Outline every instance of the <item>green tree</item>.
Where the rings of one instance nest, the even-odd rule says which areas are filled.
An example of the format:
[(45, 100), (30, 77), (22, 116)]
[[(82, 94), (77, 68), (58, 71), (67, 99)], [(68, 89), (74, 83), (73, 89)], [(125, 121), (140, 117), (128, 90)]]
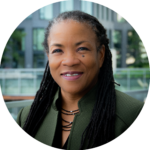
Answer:
[(121, 67), (121, 58), (122, 60), (121, 56), (122, 58), (121, 53), (121, 40), (122, 42), (121, 35), (121, 31), (117, 30), (114, 30), (113, 35), (113, 41), (114, 47), (116, 51), (117, 57), (116, 55), (117, 61), (117, 67)]
[(147, 67), (145, 68), (149, 67), (148, 57), (143, 44), (140, 38), (135, 30), (134, 29), (128, 32), (128, 50), (127, 59), (132, 58), (134, 59), (133, 63), (126, 65), (129, 67), (137, 67), (135, 68)]
[[(0, 61), (0, 64), (2, 64), (6, 61), (9, 61), (9, 59), (5, 56), (7, 51), (7, 48), (6, 43), (3, 49)], [(8, 43), (9, 43), (8, 39), (7, 42)]]
[(20, 52), (24, 50), (23, 45), (23, 38), (25, 37), (25, 33), (21, 30), (15, 30), (12, 34), (7, 43), (4, 50), (1, 62), (1, 67), (4, 68), (8, 67), (11, 68), (17, 68), (18, 62), (22, 64), (23, 66), (24, 62), (23, 63), (24, 59), (21, 58), (20, 53)]

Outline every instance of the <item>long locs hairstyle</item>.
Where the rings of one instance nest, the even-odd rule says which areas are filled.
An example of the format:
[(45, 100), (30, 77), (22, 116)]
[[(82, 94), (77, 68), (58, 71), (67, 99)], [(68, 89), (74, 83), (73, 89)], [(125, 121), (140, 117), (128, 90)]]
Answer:
[[(46, 53), (49, 53), (49, 50), (47, 40), (49, 36), (52, 26), (62, 21), (68, 20), (72, 20), (89, 25), (93, 30), (96, 34), (99, 45), (98, 51), (103, 44), (105, 47), (105, 56), (104, 61), (98, 76), (98, 89), (96, 102), (94, 107), (90, 121), (85, 130), (83, 134), (80, 146), (80, 150), (83, 150), (83, 148), (90, 148), (102, 145), (110, 141), (115, 137), (114, 133), (115, 129), (115, 112), (116, 100), (114, 80), (112, 66), (112, 56), (108, 45), (109, 41), (107, 38), (106, 31), (99, 21), (94, 17), (86, 13), (79, 11), (68, 11), (70, 12), (65, 12), (59, 15), (59, 16), (49, 23), (45, 33), (45, 38), (43, 43)], [(39, 89), (36, 94), (35, 98), (23, 128), (25, 131), (33, 137), (35, 136), (51, 105), (55, 94), (58, 88), (57, 84), (51, 76), (49, 67), (47, 63), (41, 84)], [(93, 142), (87, 142), (91, 140)]]

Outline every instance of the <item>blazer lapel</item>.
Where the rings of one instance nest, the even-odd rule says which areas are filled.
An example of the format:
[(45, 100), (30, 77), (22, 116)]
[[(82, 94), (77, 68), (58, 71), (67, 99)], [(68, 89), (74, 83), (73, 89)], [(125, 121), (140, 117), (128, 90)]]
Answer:
[(58, 90), (55, 95), (52, 106), (51, 107), (43, 122), (40, 127), (35, 137), (35, 139), (36, 139), (41, 142), (47, 145), (52, 146), (54, 137), (57, 124), (58, 116), (59, 111), (57, 110), (56, 103), (57, 100), (59, 95), (59, 90)]
[[(75, 115), (75, 116), (71, 130), (68, 143), (67, 150), (75, 150), (79, 149), (81, 143), (82, 135), (88, 124), (89, 124), (92, 113), (93, 108), (95, 104), (96, 98), (97, 83), (89, 92), (82, 97), (78, 103), (79, 108), (80, 112), (79, 114)], [(86, 141), (85, 146), (88, 144)]]

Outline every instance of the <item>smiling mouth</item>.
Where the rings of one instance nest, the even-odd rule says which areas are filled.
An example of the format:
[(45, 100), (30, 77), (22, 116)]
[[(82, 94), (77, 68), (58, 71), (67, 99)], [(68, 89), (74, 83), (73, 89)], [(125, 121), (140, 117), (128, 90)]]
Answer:
[(73, 73), (75, 74), (65, 74), (61, 75), (65, 80), (72, 81), (79, 79), (82, 75), (84, 73), (77, 74)]
[(78, 76), (80, 74), (64, 74), (64, 76)]
[(65, 72), (60, 74), (60, 75), (67, 76), (74, 76), (83, 74), (83, 72), (77, 72), (73, 71), (75, 72)]

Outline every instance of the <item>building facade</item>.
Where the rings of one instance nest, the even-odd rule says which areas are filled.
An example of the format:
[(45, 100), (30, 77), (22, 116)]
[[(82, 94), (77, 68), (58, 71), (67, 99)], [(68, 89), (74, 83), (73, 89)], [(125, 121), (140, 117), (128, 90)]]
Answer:
[(117, 66), (119, 68), (126, 67), (126, 63), (127, 43), (127, 36), (128, 32), (132, 29), (131, 25), (125, 20), (112, 10), (108, 8), (98, 4), (90, 2), (77, 0), (71, 0), (67, 1), (64, 1), (51, 4), (44, 7), (36, 11), (26, 18), (16, 29), (17, 30), (22, 32), (26, 34), (25, 35), (22, 39), (20, 43), (20, 47), (18, 52), (19, 56), (19, 60), (15, 62), (19, 64), (14, 68), (43, 68), (47, 62), (47, 58), (43, 48), (42, 44), (44, 37), (45, 28), (46, 28), (50, 20), (51, 20), (55, 17), (62, 12), (66, 11), (75, 10), (80, 10), (90, 14), (98, 18), (98, 19), (106, 29), (107, 31), (107, 35), (110, 41), (110, 49), (114, 49), (116, 50), (116, 54)]

